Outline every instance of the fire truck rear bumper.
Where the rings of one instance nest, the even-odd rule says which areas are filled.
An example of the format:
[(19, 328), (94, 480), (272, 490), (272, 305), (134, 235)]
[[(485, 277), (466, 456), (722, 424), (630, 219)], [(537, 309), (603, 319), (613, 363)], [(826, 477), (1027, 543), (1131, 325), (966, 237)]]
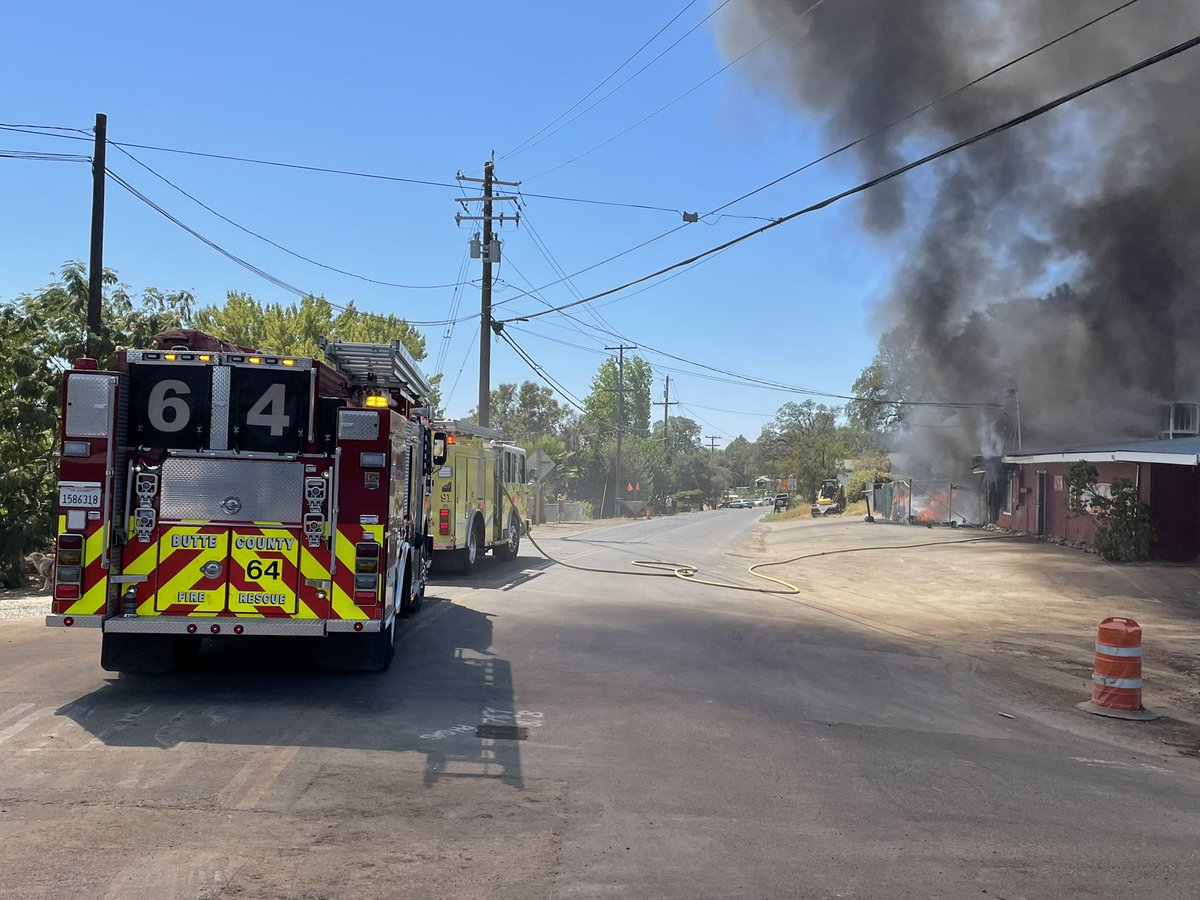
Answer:
[[(240, 636), (322, 637), (329, 633), (350, 632), (366, 633), (380, 631), (380, 622), (376, 620), (283, 620), (275, 621), (256, 619), (220, 617), (115, 617), (104, 620), (103, 627), (106, 632), (121, 633), (166, 634), (210, 636), (215, 634), (223, 636), (239, 636), (234, 627), (241, 626)], [(195, 632), (187, 632), (188, 625), (196, 626)], [(214, 625), (220, 629), (216, 632), (211, 630)]]
[(50, 627), (63, 627), (96, 628), (102, 627), (105, 617), (101, 615), (70, 615), (52, 614), (45, 617), (45, 624)]

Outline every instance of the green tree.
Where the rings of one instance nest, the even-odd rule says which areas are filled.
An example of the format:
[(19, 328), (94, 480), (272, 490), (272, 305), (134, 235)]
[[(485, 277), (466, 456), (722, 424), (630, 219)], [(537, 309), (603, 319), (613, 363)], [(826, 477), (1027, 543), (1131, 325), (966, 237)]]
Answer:
[[(57, 425), (61, 402), (61, 371), (88, 350), (86, 315), (89, 290), (87, 270), (81, 262), (66, 262), (56, 281), (34, 294), (24, 294), (0, 305), (0, 332), (9, 337), (9, 352), (0, 355), (0, 476), (0, 583), (10, 587), (20, 583), (22, 554), (47, 546), (54, 531)], [(149, 347), (152, 334), (186, 324), (194, 297), (186, 292), (165, 293), (150, 287), (137, 296), (110, 270), (104, 270), (100, 334), (91, 349), (103, 370), (115, 367), (117, 347)]]
[[(557, 435), (570, 415), (570, 409), (557, 401), (551, 389), (527, 380), (518, 386), (514, 383), (501, 384), (490, 393), (490, 425), (504, 432), (519, 443), (523, 441), (527, 443), (539, 437)], [(473, 408), (467, 417), (471, 421), (478, 421), (478, 412)]]
[(821, 481), (839, 474), (840, 461), (847, 456), (847, 449), (839, 432), (840, 409), (809, 400), (802, 403), (788, 403), (779, 409), (775, 419), (764, 429), (759, 441), (764, 461), (768, 463), (778, 477), (796, 476), (808, 501), (814, 500)]
[[(297, 304), (262, 303), (246, 293), (230, 291), (223, 305), (208, 305), (195, 310), (192, 327), (240, 345), (273, 353), (322, 358), (319, 342), (321, 338), (339, 338), (347, 341), (385, 343), (398, 339), (415, 361), (420, 362), (426, 358), (426, 338), (404, 320), (394, 315), (363, 312), (351, 301), (338, 313), (324, 297), (304, 297)], [(430, 379), (432, 387), (431, 405), (436, 409), (440, 406), (440, 373)]]
[(651, 392), (653, 373), (650, 364), (638, 356), (626, 357), (624, 377), (624, 404), (618, 404), (618, 362), (610, 357), (603, 362), (592, 381), (590, 393), (584, 400), (585, 416), (596, 425), (603, 428), (614, 428), (618, 418), (618, 409), (623, 408), (622, 432), (624, 436), (649, 436), (652, 405)]
[[(668, 454), (673, 458), (675, 454), (697, 452), (702, 448), (700, 443), (702, 432), (701, 426), (689, 417), (671, 416), (668, 422), (668, 433), (666, 447)], [(651, 429), (651, 437), (659, 442), (663, 441), (663, 423), (655, 420)]]
[(735, 438), (723, 449), (721, 454), (722, 460), (728, 470), (731, 481), (731, 487), (740, 487), (751, 486), (756, 474), (755, 470), (757, 459), (754, 445), (743, 436), (739, 435)]

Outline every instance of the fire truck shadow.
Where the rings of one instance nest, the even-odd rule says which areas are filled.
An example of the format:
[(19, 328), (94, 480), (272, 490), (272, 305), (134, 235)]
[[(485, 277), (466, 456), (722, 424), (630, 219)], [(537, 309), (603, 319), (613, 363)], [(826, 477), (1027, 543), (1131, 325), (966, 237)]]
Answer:
[(555, 566), (554, 562), (542, 556), (519, 556), (513, 560), (498, 560), (488, 557), (482, 558), (470, 576), (435, 570), (432, 577), (438, 583), (465, 587), (507, 590), (538, 576), (545, 570)]
[(512, 666), (492, 653), (491, 616), (429, 595), (420, 614), (402, 621), (394, 664), (384, 674), (317, 670), (311, 643), (295, 639), (248, 639), (206, 640), (194, 665), (168, 676), (114, 675), (102, 687), (63, 705), (56, 712), (78, 724), (98, 749), (124, 747), (174, 750), (197, 744), (241, 746), (275, 751), (298, 748), (393, 752), (418, 755), (428, 787), (448, 778), (489, 778), (522, 789), (520, 742), (532, 731), (517, 714)]

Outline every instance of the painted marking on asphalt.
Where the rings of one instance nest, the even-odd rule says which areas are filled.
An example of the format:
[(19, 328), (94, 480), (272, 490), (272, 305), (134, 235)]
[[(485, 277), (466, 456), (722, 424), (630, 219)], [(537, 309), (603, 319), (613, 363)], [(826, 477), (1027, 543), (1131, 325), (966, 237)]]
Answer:
[(460, 734), (474, 732), (476, 727), (475, 725), (459, 724), (433, 732), (419, 735), (420, 738), (426, 740), (439, 740)]
[(498, 709), (487, 707), (483, 710), (481, 720), (483, 725), (515, 725), (523, 727), (541, 727), (544, 723), (544, 713), (537, 711), (520, 710), (518, 711)]
[(0, 744), (19, 733), (39, 719), (54, 712), (55, 707), (44, 707), (28, 714), (4, 728), (0, 732)]
[(339, 707), (335, 704), (330, 704), (320, 711), (302, 731), (287, 740), (290, 745), (268, 758), (264, 767), (261, 760), (255, 761), (244, 768), (260, 768), (261, 773), (241, 797), (232, 806), (239, 810), (249, 810), (255, 808), (286, 767), (291, 763), (301, 748), (332, 715)]
[(1169, 772), (1168, 769), (1147, 763), (1128, 763), (1120, 761), (1080, 757), (1071, 757), (1072, 760), (1091, 767), (1097, 767), (1121, 769), (1139, 771), (1146, 771)]
[(29, 710), (34, 708), (35, 703), (21, 703), (0, 714), (0, 724), (1, 724), (24, 713)]

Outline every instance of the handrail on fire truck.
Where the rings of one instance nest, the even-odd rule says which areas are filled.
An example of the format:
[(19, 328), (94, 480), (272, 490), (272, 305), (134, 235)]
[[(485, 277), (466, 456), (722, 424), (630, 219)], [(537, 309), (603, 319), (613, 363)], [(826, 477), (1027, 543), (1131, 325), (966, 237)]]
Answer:
[(338, 339), (331, 341), (321, 337), (319, 344), (329, 361), (356, 386), (373, 387), (398, 392), (411, 402), (425, 402), (431, 391), (431, 386), (399, 340), (388, 343), (349, 342)]

